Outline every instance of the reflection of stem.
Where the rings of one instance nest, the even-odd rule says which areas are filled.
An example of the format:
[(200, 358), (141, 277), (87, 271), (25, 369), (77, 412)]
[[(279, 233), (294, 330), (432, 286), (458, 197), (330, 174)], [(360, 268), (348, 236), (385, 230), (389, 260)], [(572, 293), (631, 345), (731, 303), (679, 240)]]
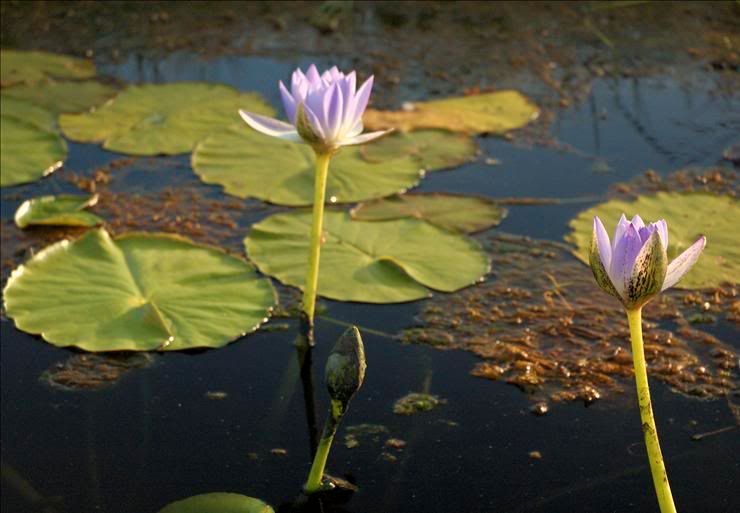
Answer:
[(297, 344), (297, 350), (298, 360), (303, 391), (305, 410), (306, 414), (311, 457), (315, 457), (318, 443), (318, 434), (314, 388), (312, 368), (312, 349), (306, 344)]
[(332, 400), (331, 405), (331, 409), (324, 428), (307, 480), (304, 486), (304, 490), (308, 495), (323, 490), (322, 481), (329, 452), (340, 421), (345, 410), (344, 406), (338, 401)]
[(313, 211), (308, 264), (304, 289), (303, 302), (302, 330), (308, 344), (313, 346), (313, 330), (315, 306), (318, 283), (321, 240), (326, 186), (329, 164), (331, 157), (331, 153), (316, 153), (316, 160)]
[(651, 472), (661, 513), (677, 513), (673, 500), (661, 451), (652, 410), (644, 352), (641, 321), (641, 308), (626, 310), (629, 324), (634, 365), (635, 378), (642, 424)]

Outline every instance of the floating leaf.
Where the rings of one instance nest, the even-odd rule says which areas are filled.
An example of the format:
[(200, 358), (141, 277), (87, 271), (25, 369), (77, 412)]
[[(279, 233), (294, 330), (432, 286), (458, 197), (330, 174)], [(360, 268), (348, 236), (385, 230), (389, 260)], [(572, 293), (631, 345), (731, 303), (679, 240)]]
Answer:
[(88, 196), (61, 195), (59, 196), (44, 196), (24, 201), (17, 210), (15, 214), (15, 223), (20, 228), (25, 228), (30, 225), (54, 225), (77, 226), (94, 226), (102, 223), (103, 219), (89, 212), (83, 211), (84, 208), (95, 205), (98, 199), (98, 195)]
[(740, 224), (740, 206), (736, 198), (705, 193), (678, 193), (660, 192), (651, 196), (640, 196), (633, 202), (613, 200), (595, 206), (581, 213), (569, 223), (574, 231), (566, 238), (578, 247), (577, 257), (588, 263), (588, 250), (592, 233), (594, 216), (599, 216), (611, 231), (622, 213), (630, 217), (636, 213), (648, 222), (663, 219), (667, 221), (669, 232), (668, 258), (672, 260), (691, 245), (702, 234), (707, 235), (707, 246), (696, 264), (677, 286), (683, 288), (700, 288), (717, 286), (724, 282), (737, 283), (740, 278), (740, 246), (737, 241), (737, 228)]
[(35, 51), (0, 50), (0, 83), (3, 87), (20, 83), (31, 83), (41, 81), (47, 78), (69, 78), (80, 79), (89, 78), (95, 75), (95, 67), (91, 61), (68, 56)]
[(28, 101), (11, 97), (3, 92), (0, 96), (0, 107), (3, 117), (9, 117), (38, 127), (48, 131), (55, 131), (56, 123), (56, 116), (51, 112)]
[(213, 131), (239, 121), (238, 112), (240, 108), (266, 115), (273, 115), (273, 110), (255, 93), (241, 93), (227, 86), (216, 84), (182, 82), (171, 84), (151, 84), (128, 87), (112, 100), (93, 112), (81, 114), (65, 114), (60, 116), (60, 125), (66, 137), (81, 142), (102, 142), (105, 149), (134, 155), (179, 154), (191, 151), (197, 142)]
[(410, 133), (397, 131), (370, 144), (360, 146), (360, 153), (364, 159), (370, 162), (382, 162), (386, 160), (408, 156), (413, 156), (424, 170), (429, 171), (454, 167), (467, 162), (474, 158), (478, 150), (476, 143), (471, 137), (445, 130), (421, 130)]
[(422, 128), (435, 128), (475, 134), (482, 133), (492, 133), (501, 134), (511, 130), (520, 128), (539, 116), (539, 109), (519, 92), (511, 90), (483, 94), (414, 103), (412, 110), (392, 111), (380, 111), (369, 109), (365, 114), (363, 120), (367, 130), (377, 130), (389, 128), (396, 128), (402, 131), (409, 131)]
[(269, 281), (259, 277), (247, 262), (213, 248), (196, 245), (185, 239), (173, 235), (136, 233), (122, 236), (114, 240), (102, 228), (89, 232), (75, 242), (63, 241), (46, 248), (12, 273), (4, 292), (6, 311), (20, 329), (40, 336), (56, 346), (74, 346), (91, 351), (142, 350), (176, 350), (200, 347), (219, 347), (258, 327), (265, 319), (275, 301), (275, 293)]
[[(450, 292), (475, 283), (488, 271), (488, 259), (477, 242), (464, 236), (453, 234), (416, 219), (369, 222), (354, 221), (344, 212), (329, 211), (325, 213), (318, 294), (332, 299), (376, 303), (392, 303), (420, 299), (429, 295), (428, 287), (435, 290)], [(254, 225), (245, 242), (249, 256), (264, 273), (275, 277), (286, 284), (302, 288), (304, 283), (311, 219), (311, 214), (306, 212), (293, 212), (273, 215)]]
[[(312, 205), (313, 198), (315, 158), (313, 150), (307, 145), (292, 143), (262, 135), (241, 124), (213, 134), (197, 145), (192, 157), (192, 167), (204, 182), (222, 185), (226, 193), (241, 197), (254, 197), (276, 204), (292, 206)], [(327, 200), (334, 203), (354, 202), (401, 192), (417, 184), (421, 177), (420, 164), (411, 156), (393, 156), (380, 162), (368, 162), (362, 158), (358, 147), (345, 147), (331, 161), (327, 183)]]
[(254, 498), (235, 493), (217, 492), (213, 492), (194, 496), (171, 503), (159, 511), (159, 513), (274, 513), (274, 509), (262, 501)]
[(67, 146), (64, 140), (56, 133), (40, 128), (32, 123), (20, 120), (13, 117), (2, 115), (0, 119), (0, 186), (4, 187), (34, 181), (49, 174), (61, 166), (67, 152)]
[(21, 85), (3, 90), (3, 94), (15, 98), (29, 101), (36, 105), (43, 107), (55, 113), (74, 113), (86, 111), (93, 107), (100, 105), (114, 96), (118, 92), (115, 88), (95, 81), (65, 82), (48, 81), (43, 83), (28, 85)]
[(428, 193), (426, 194), (407, 194), (372, 201), (360, 204), (350, 212), (354, 220), (373, 221), (407, 218), (414, 218), (423, 220), (440, 227), (451, 231), (471, 233), (487, 229), (500, 223), (507, 213), (506, 209), (485, 198), (448, 194)]

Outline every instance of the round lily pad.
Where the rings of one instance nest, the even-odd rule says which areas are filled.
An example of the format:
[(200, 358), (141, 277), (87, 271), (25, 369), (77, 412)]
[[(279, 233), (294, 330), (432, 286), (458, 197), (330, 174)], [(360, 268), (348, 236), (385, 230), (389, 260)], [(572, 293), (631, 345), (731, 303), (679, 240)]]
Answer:
[(58, 196), (44, 196), (24, 201), (16, 211), (15, 216), (15, 223), (20, 229), (33, 225), (95, 226), (102, 223), (103, 219), (94, 214), (84, 211), (86, 207), (93, 206), (98, 200), (98, 195), (88, 196), (62, 195)]
[(29, 122), (23, 121), (14, 117), (2, 115), (0, 119), (0, 183), (1, 187), (31, 182), (49, 174), (60, 167), (67, 153), (67, 146), (64, 140), (56, 133), (42, 128)]
[[(405, 219), (371, 222), (355, 221), (345, 212), (329, 211), (325, 213), (319, 277), (319, 294), (330, 299), (376, 303), (392, 303), (414, 300), (429, 296), (429, 289), (447, 292), (454, 291), (477, 282), (489, 271), (489, 260), (477, 242), (464, 236), (451, 233), (416, 219)], [(308, 251), (308, 239), (312, 218), (308, 212), (292, 212), (273, 215), (254, 225), (245, 242), (248, 254), (261, 271), (288, 285), (303, 288)]]
[(249, 263), (216, 249), (197, 245), (174, 235), (137, 233), (113, 239), (105, 230), (97, 229), (72, 242), (66, 240), (47, 247), (13, 272), (4, 291), (6, 313), (19, 329), (42, 336), (47, 341), (58, 346), (75, 346), (90, 351), (139, 350), (177, 350), (201, 347), (219, 347), (255, 329), (265, 320), (276, 300), (274, 290), (268, 280), (259, 277)]
[(0, 108), (3, 117), (9, 117), (31, 124), (48, 131), (55, 131), (56, 123), (56, 116), (50, 111), (28, 101), (9, 96), (4, 90), (0, 97)]
[(217, 492), (193, 496), (171, 503), (159, 511), (159, 513), (274, 513), (274, 509), (261, 500), (235, 493)]
[(360, 152), (363, 158), (370, 162), (382, 162), (389, 159), (410, 156), (416, 159), (424, 170), (432, 171), (454, 167), (466, 163), (474, 158), (478, 150), (475, 141), (469, 136), (444, 130), (420, 130), (410, 133), (397, 131), (372, 143), (360, 146)]
[(414, 103), (412, 109), (397, 111), (380, 111), (369, 109), (362, 118), (367, 130), (378, 130), (390, 128), (396, 128), (402, 131), (409, 131), (424, 128), (444, 129), (472, 134), (487, 133), (501, 134), (524, 126), (538, 117), (539, 109), (526, 97), (517, 91), (508, 90), (476, 95)]
[(178, 154), (190, 152), (196, 143), (212, 132), (239, 121), (238, 112), (240, 108), (266, 115), (273, 115), (273, 110), (257, 93), (242, 93), (227, 86), (216, 84), (183, 82), (170, 84), (151, 84), (129, 87), (98, 109), (89, 113), (61, 115), (59, 120), (63, 133), (72, 140), (83, 142), (101, 142), (107, 150), (135, 155)]
[(20, 83), (31, 83), (41, 81), (47, 78), (69, 78), (80, 79), (89, 78), (95, 75), (95, 67), (91, 61), (80, 59), (73, 57), (37, 51), (0, 50), (0, 83), (3, 87)]
[(353, 219), (371, 221), (410, 218), (420, 219), (450, 231), (471, 233), (484, 230), (500, 223), (507, 213), (506, 209), (498, 205), (494, 201), (484, 198), (451, 194), (429, 193), (421, 194), (406, 194), (363, 203), (354, 208), (351, 212)]
[[(192, 157), (192, 167), (204, 182), (222, 185), (226, 193), (241, 197), (253, 197), (277, 204), (291, 206), (312, 205), (315, 170), (315, 154), (309, 146), (268, 137), (240, 124), (213, 134), (197, 145)], [(354, 202), (398, 193), (417, 184), (422, 176), (420, 163), (409, 155), (393, 155), (378, 162), (369, 162), (362, 158), (358, 147), (345, 147), (331, 160), (327, 184), (327, 201), (334, 203)]]
[(20, 85), (2, 90), (3, 94), (17, 99), (26, 100), (55, 113), (73, 113), (86, 111), (93, 107), (100, 105), (114, 96), (117, 92), (116, 88), (94, 81), (69, 81), (63, 82), (49, 81), (26, 85)]
[(628, 218), (638, 213), (645, 221), (666, 220), (669, 233), (668, 257), (670, 262), (691, 245), (702, 234), (707, 236), (707, 246), (694, 266), (677, 285), (682, 288), (701, 288), (717, 286), (724, 282), (737, 283), (740, 278), (740, 246), (737, 241), (737, 228), (740, 224), (740, 205), (736, 198), (705, 193), (680, 193), (660, 192), (654, 195), (642, 196), (631, 202), (616, 199), (595, 206), (579, 214), (568, 225), (574, 230), (566, 238), (578, 247), (576, 255), (584, 262), (588, 262), (588, 252), (592, 234), (594, 216), (599, 216), (612, 236), (614, 226), (623, 212)]

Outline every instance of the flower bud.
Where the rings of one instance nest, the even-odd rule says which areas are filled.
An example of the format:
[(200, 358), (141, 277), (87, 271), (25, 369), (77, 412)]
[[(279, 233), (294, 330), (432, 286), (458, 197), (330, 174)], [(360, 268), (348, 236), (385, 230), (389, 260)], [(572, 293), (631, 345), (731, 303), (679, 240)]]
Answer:
[(360, 333), (357, 327), (353, 326), (346, 330), (338, 340), (328, 357), (325, 372), (325, 378), (331, 399), (340, 403), (346, 409), (348, 403), (363, 383), (366, 367), (364, 348)]

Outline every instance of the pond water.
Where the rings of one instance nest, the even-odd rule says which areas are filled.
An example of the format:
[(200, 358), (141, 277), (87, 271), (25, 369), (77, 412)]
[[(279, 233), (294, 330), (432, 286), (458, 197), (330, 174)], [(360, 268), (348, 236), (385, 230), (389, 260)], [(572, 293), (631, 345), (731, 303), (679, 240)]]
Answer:
[[(353, 402), (338, 435), (327, 470), (355, 482), (360, 488), (345, 504), (325, 504), (315, 511), (378, 512), (619, 512), (656, 510), (633, 390), (586, 407), (579, 403), (558, 404), (545, 416), (532, 416), (530, 399), (514, 386), (473, 377), (468, 373), (478, 359), (469, 353), (401, 343), (392, 336), (413, 325), (423, 302), (384, 306), (323, 301), (326, 309), (317, 322), (317, 345), (313, 354), (313, 392), (301, 379), (294, 343), (295, 320), (273, 319), (279, 329), (254, 333), (219, 350), (154, 355), (146, 368), (132, 370), (113, 386), (97, 391), (64, 391), (39, 380), (43, 372), (74, 354), (16, 330), (10, 320), (2, 318), (2, 512), (40, 511), (129, 513), (154, 512), (172, 500), (210, 491), (233, 491), (261, 498), (281, 511), (290, 511), (310, 465), (312, 428), (321, 427), (328, 405), (322, 370), (329, 350), (348, 322), (361, 325), (369, 365), (365, 384)], [(585, 101), (558, 112), (548, 131), (557, 145), (527, 145), (498, 138), (478, 138), (482, 154), (468, 165), (427, 176), (418, 190), (475, 194), (495, 198), (555, 197), (569, 201), (548, 205), (512, 205), (497, 231), (561, 241), (574, 214), (604, 198), (608, 187), (653, 169), (662, 174), (681, 168), (722, 165), (722, 152), (740, 134), (739, 97), (718, 94), (711, 74), (697, 73), (677, 79), (675, 75), (597, 80)], [(683, 513), (740, 511), (740, 438), (728, 399), (698, 400), (679, 395), (660, 382), (653, 381), (653, 404), (676, 503)], [(204, 60), (185, 52), (157, 60), (131, 57), (118, 64), (100, 64), (98, 73), (131, 82), (211, 81), (259, 92), (278, 108), (276, 81), (311, 61), (324, 66), (329, 60), (225, 57)], [(126, 191), (149, 190), (188, 182), (211, 198), (224, 198), (217, 187), (198, 185), (187, 156), (158, 159), (177, 169), (176, 173), (144, 168), (146, 161), (136, 161), (114, 176), (111, 188)], [(33, 184), (2, 190), (2, 219), (8, 220), (25, 196), (76, 190), (58, 174)], [(71, 144), (65, 168), (86, 176), (121, 156), (84, 144)], [(446, 400), (437, 409), (412, 416), (394, 415), (393, 402), (410, 392), (429, 392)], [(388, 430), (379, 435), (359, 435), (357, 448), (343, 444), (347, 426), (377, 424)], [(740, 349), (737, 326), (720, 322), (715, 334)], [(265, 212), (256, 211), (239, 220), (238, 241)], [(383, 446), (388, 437), (406, 441), (402, 449)], [(729, 428), (696, 442), (691, 435)]]

